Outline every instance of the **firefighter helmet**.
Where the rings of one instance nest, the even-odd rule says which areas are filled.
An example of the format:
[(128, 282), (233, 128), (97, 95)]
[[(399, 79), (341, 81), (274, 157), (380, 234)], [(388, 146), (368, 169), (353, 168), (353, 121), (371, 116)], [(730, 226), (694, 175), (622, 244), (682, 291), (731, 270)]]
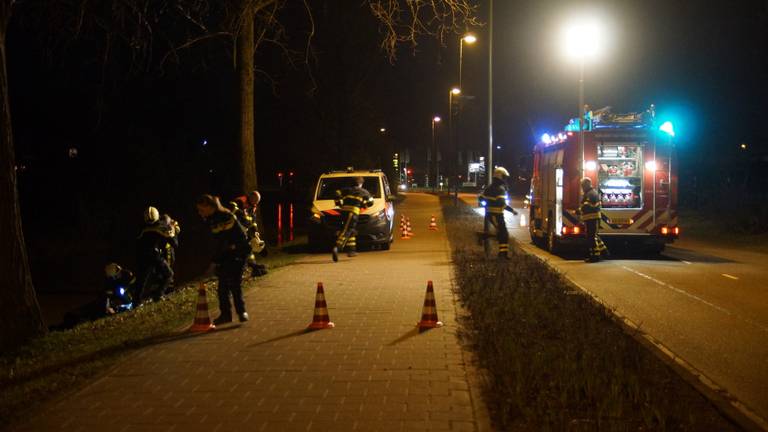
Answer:
[(581, 179), (580, 183), (582, 187), (588, 186), (590, 187), (592, 186), (592, 182), (591, 178), (587, 177), (585, 177)]
[(143, 216), (144, 216), (144, 221), (147, 223), (154, 223), (158, 221), (159, 219), (159, 211), (154, 207), (150, 206), (145, 209)]
[(493, 172), (493, 177), (497, 178), (502, 179), (506, 178), (510, 176), (509, 172), (504, 168), (502, 167), (496, 167)]
[(257, 191), (255, 190), (248, 193), (248, 202), (249, 200), (252, 205), (258, 205), (261, 199), (261, 194)]
[(113, 279), (117, 278), (121, 270), (121, 268), (118, 264), (114, 263), (110, 263), (106, 265), (104, 269), (106, 277)]

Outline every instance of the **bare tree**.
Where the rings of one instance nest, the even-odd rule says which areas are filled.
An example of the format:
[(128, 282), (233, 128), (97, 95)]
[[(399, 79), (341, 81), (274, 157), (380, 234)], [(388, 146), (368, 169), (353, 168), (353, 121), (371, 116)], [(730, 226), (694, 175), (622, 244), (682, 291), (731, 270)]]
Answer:
[(13, 0), (0, 0), (0, 203), (0, 263), (0, 272), (3, 276), (3, 283), (0, 288), (0, 350), (4, 350), (17, 346), (29, 338), (43, 333), (45, 329), (32, 282), (22, 227), (18, 195), (15, 154), (12, 135), (10, 103), (8, 94), (9, 86), (6, 65), (6, 34), (11, 15)]

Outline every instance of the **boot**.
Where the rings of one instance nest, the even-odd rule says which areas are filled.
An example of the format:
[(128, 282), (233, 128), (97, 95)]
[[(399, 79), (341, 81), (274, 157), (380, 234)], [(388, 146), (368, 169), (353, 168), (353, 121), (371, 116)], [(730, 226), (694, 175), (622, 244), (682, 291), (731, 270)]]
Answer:
[(238, 316), (240, 322), (245, 322), (249, 320), (249, 316), (247, 312), (241, 312), (243, 313), (239, 313)]
[(349, 257), (353, 257), (357, 256), (357, 254), (356, 250), (351, 250), (347, 251), (347, 256)]
[(226, 313), (222, 312), (219, 316), (219, 317), (215, 318), (213, 322), (214, 325), (220, 325), (233, 322), (232, 321), (232, 317), (231, 312)]
[(338, 262), (338, 247), (334, 246), (332, 250), (332, 258), (334, 262)]

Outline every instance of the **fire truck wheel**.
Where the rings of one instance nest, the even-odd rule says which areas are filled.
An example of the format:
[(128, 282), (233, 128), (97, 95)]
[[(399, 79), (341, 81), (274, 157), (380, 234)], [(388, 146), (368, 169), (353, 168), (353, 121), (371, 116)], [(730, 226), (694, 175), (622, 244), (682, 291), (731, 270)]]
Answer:
[(555, 235), (553, 230), (548, 231), (547, 242), (547, 249), (550, 253), (555, 254), (557, 254), (560, 250), (560, 246), (556, 236)]

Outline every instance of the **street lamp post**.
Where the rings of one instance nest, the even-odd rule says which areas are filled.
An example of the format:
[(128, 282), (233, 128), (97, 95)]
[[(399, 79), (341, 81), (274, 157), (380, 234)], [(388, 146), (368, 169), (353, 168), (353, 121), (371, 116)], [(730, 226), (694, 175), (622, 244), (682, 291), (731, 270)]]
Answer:
[(459, 64), (459, 88), (463, 87), (462, 86), (462, 75), (463, 53), (463, 47), (464, 43), (471, 45), (475, 43), (477, 39), (475, 35), (470, 33), (466, 33), (460, 40)]
[(433, 192), (439, 179), (439, 162), (438, 155), (439, 151), (437, 145), (436, 137), (435, 132), (435, 125), (441, 121), (441, 118), (438, 116), (434, 116), (432, 120), (431, 126), (432, 136), (432, 142), (433, 156), (435, 168), (435, 180), (432, 187)]
[[(459, 150), (454, 148), (453, 129), (452, 125), (453, 123), (453, 97), (461, 95), (461, 89), (457, 87), (453, 87), (449, 92), (449, 111), (448, 124), (449, 146), (449, 155), (452, 155), (454, 150)], [(451, 169), (452, 173), (448, 173), (453, 176), (455, 173), (455, 169)], [(453, 166), (453, 162), (449, 164), (449, 168)]]
[(563, 34), (563, 44), (566, 55), (578, 61), (579, 67), (579, 107), (578, 111), (579, 119), (578, 123), (579, 131), (579, 153), (580, 157), (579, 174), (583, 179), (584, 173), (584, 151), (585, 142), (584, 131), (586, 127), (585, 120), (584, 77), (585, 64), (587, 60), (593, 60), (601, 54), (604, 48), (605, 37), (603, 28), (595, 16), (580, 16), (574, 18), (565, 28)]
[(489, 32), (488, 79), (488, 158), (486, 168), (486, 182), (489, 186), (491, 182), (491, 173), (493, 169), (493, 114), (493, 31), (493, 0), (489, 0)]

